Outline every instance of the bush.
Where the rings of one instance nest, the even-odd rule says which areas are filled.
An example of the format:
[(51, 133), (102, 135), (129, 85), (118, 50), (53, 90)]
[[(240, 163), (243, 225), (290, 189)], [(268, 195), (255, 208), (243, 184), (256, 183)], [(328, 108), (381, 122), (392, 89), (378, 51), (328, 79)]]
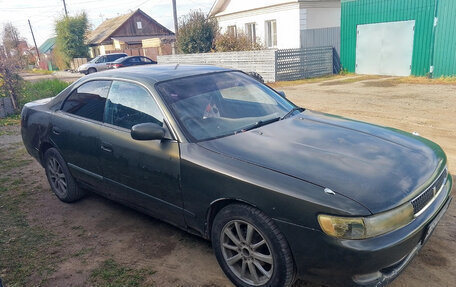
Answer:
[(56, 79), (45, 79), (47, 80), (42, 80), (35, 82), (25, 82), (21, 93), (19, 97), (19, 105), (21, 109), (26, 103), (37, 100), (45, 98), (54, 97), (64, 89), (69, 86), (69, 83)]
[(249, 37), (245, 33), (239, 32), (235, 36), (227, 31), (223, 34), (217, 35), (215, 42), (215, 50), (218, 52), (240, 51), (259, 50), (264, 48), (260, 43), (256, 42), (252, 43)]
[(213, 47), (213, 43), (218, 30), (218, 25), (215, 19), (207, 18), (203, 12), (199, 11), (191, 11), (190, 13), (182, 17), (180, 20), (177, 37), (177, 46), (180, 53), (202, 53), (209, 52)]

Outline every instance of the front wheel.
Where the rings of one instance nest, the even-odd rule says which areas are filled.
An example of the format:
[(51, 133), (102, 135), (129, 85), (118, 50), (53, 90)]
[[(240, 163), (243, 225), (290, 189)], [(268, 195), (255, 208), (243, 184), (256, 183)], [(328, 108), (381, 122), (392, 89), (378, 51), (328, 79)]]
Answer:
[(262, 212), (250, 206), (238, 204), (234, 204), (223, 208), (215, 217), (212, 229), (211, 236), (213, 247), (218, 261), (222, 269), (231, 281), (237, 286), (247, 287), (256, 286), (291, 286), (294, 280), (295, 274), (294, 264), (290, 250), (284, 237), (275, 225), (273, 221)]
[(78, 186), (71, 174), (63, 158), (60, 154), (57, 149), (53, 148), (49, 148), (44, 154), (45, 164), (44, 164), (47, 177), (52, 190), (59, 199), (64, 202), (70, 203), (78, 200), (85, 195), (85, 191), (78, 187)]

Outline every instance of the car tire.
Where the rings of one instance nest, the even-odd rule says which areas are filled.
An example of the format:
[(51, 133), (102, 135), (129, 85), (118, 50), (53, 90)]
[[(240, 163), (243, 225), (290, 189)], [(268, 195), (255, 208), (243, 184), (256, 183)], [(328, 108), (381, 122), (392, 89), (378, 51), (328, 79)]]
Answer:
[(222, 269), (228, 278), (237, 286), (246, 287), (259, 286), (263, 287), (290, 286), (293, 284), (295, 277), (295, 268), (293, 258), (287, 242), (285, 238), (271, 219), (265, 214), (259, 210), (247, 205), (239, 204), (233, 204), (227, 206), (220, 210), (214, 219), (211, 231), (211, 239), (216, 257)]
[(52, 190), (57, 197), (62, 201), (68, 203), (74, 202), (80, 199), (85, 195), (85, 191), (79, 187), (74, 179), (71, 174), (63, 158), (58, 151), (54, 148), (50, 148), (45, 152), (44, 157), (44, 165), (47, 177)]
[(91, 74), (96, 72), (98, 71), (94, 68), (89, 68), (87, 72), (87, 74)]

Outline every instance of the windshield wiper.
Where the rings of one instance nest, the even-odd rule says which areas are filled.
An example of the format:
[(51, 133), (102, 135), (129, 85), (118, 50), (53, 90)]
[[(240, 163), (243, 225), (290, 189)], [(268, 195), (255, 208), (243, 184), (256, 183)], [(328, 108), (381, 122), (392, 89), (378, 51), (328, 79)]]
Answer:
[(278, 117), (277, 117), (266, 120), (261, 120), (253, 124), (243, 128), (235, 133), (243, 132), (257, 128), (271, 123), (274, 122), (278, 121), (282, 118)]
[(292, 115), (295, 111), (302, 110), (304, 109), (300, 107), (295, 107), (292, 109), (286, 114), (282, 117), (279, 119), (281, 120), (285, 119)]

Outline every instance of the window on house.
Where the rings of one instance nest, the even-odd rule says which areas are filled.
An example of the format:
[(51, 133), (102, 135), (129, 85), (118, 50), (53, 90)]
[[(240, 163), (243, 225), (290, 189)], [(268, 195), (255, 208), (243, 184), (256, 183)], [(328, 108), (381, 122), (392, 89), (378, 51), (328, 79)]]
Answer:
[(269, 48), (276, 47), (277, 45), (277, 27), (276, 20), (265, 21), (265, 31), (266, 35), (265, 36), (266, 46)]
[(237, 36), (237, 30), (236, 25), (231, 25), (233, 26), (229, 26), (228, 25), (227, 30), (230, 35)]
[(137, 27), (137, 29), (142, 29), (142, 22), (138, 21), (137, 23), (136, 21)]
[(256, 42), (256, 24), (254, 23), (248, 23), (244, 25), (246, 26), (245, 27), (246, 33), (251, 42), (254, 43)]

